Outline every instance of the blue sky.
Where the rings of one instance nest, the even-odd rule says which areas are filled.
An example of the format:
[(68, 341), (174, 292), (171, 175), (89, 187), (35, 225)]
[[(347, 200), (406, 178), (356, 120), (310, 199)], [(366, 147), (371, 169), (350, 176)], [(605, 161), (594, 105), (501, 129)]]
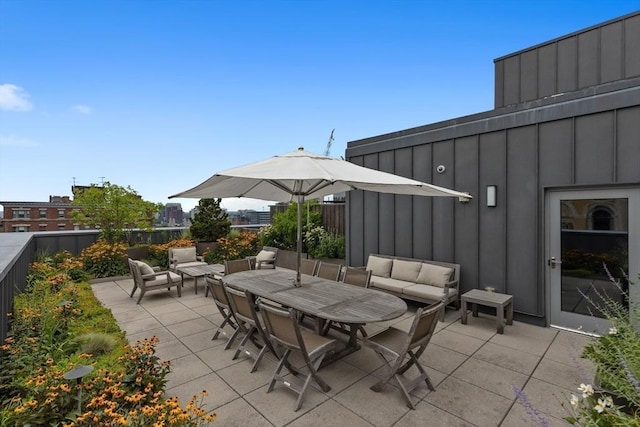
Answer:
[[(163, 203), (180, 202), (186, 211), (197, 204), (197, 199), (171, 199), (167, 196), (195, 186), (218, 171), (304, 147), (311, 152), (324, 153), (331, 130), (335, 130), (330, 156), (344, 156), (347, 142), (493, 109), (494, 59), (640, 9), (640, 0), (384, 1), (327, 1), (83, 0), (0, 0), (0, 201), (47, 201), (50, 195), (71, 195), (70, 186), (105, 182), (134, 188), (146, 200)], [(229, 209), (267, 207), (269, 202), (226, 198), (224, 205)]]

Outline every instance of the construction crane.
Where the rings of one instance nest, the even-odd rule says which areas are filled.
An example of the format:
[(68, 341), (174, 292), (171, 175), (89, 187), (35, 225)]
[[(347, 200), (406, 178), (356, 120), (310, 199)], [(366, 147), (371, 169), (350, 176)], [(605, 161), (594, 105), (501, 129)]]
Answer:
[(334, 128), (331, 132), (330, 136), (325, 149), (324, 154), (325, 156), (329, 156), (332, 143), (333, 139), (334, 141), (334, 137), (333, 135), (335, 130)]

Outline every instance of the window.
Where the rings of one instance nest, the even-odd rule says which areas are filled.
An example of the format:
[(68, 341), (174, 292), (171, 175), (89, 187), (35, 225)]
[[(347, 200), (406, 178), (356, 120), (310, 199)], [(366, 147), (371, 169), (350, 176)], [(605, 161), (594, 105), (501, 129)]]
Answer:
[(47, 210), (45, 209), (41, 209), (40, 208), (39, 213), (40, 218), (46, 218), (47, 216)]
[(58, 212), (58, 218), (64, 218), (65, 216), (65, 210), (63, 209), (59, 209)]
[(12, 216), (14, 219), (23, 218), (30, 218), (30, 211), (28, 210), (13, 210), (12, 215)]
[(13, 232), (28, 232), (29, 230), (29, 226), (21, 225), (23, 226), (13, 226), (12, 229)]
[(592, 230), (613, 230), (612, 223), (612, 215), (608, 210), (604, 209), (596, 209), (592, 214)]
[(58, 224), (58, 230), (65, 230), (66, 228), (65, 224)]
[(45, 231), (47, 230), (47, 226), (42, 224), (40, 225), (39, 226), (39, 231)]

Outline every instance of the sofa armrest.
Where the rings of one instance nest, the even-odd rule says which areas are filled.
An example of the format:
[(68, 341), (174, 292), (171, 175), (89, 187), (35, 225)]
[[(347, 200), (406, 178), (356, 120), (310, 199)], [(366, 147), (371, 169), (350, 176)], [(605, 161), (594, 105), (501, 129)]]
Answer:
[(197, 262), (198, 261), (203, 262), (205, 261), (204, 256), (198, 255), (196, 257)]
[(151, 274), (143, 275), (141, 276), (143, 280), (150, 280), (155, 278), (156, 277), (164, 275), (167, 275), (168, 280), (169, 278), (169, 272), (167, 271), (159, 271)]

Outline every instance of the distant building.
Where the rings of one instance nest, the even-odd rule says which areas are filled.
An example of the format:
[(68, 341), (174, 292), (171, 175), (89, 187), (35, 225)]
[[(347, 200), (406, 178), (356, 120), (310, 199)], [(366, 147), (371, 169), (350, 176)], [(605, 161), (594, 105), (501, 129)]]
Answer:
[(50, 196), (48, 202), (0, 201), (0, 203), (3, 207), (3, 215), (2, 230), (5, 232), (23, 232), (46, 231), (73, 230), (79, 227), (71, 220), (71, 213), (75, 208), (71, 203), (69, 196)]
[(167, 203), (164, 207), (161, 212), (160, 219), (162, 225), (173, 226), (180, 226), (184, 225), (185, 216), (180, 203)]
[(270, 211), (241, 210), (237, 211), (229, 211), (228, 214), (229, 220), (232, 225), (251, 225), (266, 224), (270, 224), (271, 219), (271, 215)]

